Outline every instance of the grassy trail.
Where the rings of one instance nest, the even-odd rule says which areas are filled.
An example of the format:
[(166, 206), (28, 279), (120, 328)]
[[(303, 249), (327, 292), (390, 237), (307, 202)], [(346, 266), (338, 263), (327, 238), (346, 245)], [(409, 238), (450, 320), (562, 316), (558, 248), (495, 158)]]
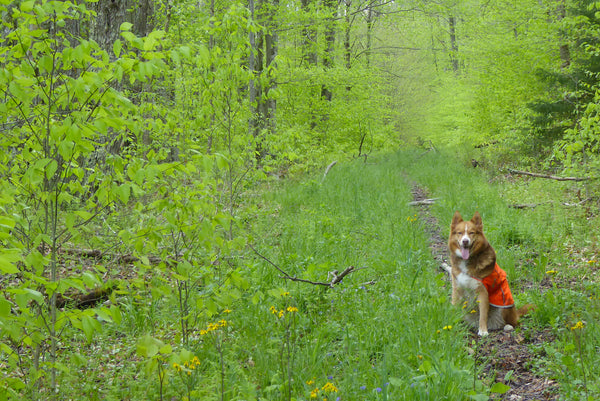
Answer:
[[(568, 216), (551, 204), (545, 209), (523, 211), (509, 208), (510, 196), (526, 198), (548, 195), (533, 182), (529, 187), (503, 182), (490, 184), (490, 178), (447, 155), (433, 153), (419, 157), (407, 154), (394, 155), (365, 164), (360, 162), (333, 168), (325, 179), (306, 182), (286, 188), (272, 200), (279, 206), (261, 241), (261, 251), (290, 275), (312, 280), (324, 279), (328, 272), (352, 265), (361, 268), (333, 290), (318, 290), (305, 283), (286, 283), (285, 288), (304, 313), (305, 321), (294, 345), (296, 382), (330, 382), (336, 385), (340, 399), (496, 399), (513, 395), (525, 399), (584, 399), (597, 393), (598, 383), (590, 373), (596, 369), (594, 348), (598, 343), (597, 334), (591, 330), (599, 311), (593, 300), (599, 288), (595, 281), (578, 282), (575, 289), (570, 283), (576, 268), (589, 269), (594, 263), (573, 264), (573, 254), (563, 255), (558, 246), (579, 241), (568, 222), (578, 214)], [(432, 234), (445, 243), (446, 227), (456, 209), (468, 216), (478, 209), (482, 213), (486, 234), (498, 252), (499, 262), (508, 273), (517, 303), (533, 302), (541, 307), (512, 335), (494, 334), (490, 340), (481, 342), (461, 324), (461, 313), (449, 305), (450, 286), (438, 268), (442, 244), (430, 249)], [(428, 190), (430, 197), (439, 198), (425, 213), (410, 205), (415, 184)], [(279, 282), (271, 266), (263, 265), (263, 276)], [(580, 321), (586, 323), (585, 330), (572, 329)], [(577, 256), (590, 261), (591, 252)]]

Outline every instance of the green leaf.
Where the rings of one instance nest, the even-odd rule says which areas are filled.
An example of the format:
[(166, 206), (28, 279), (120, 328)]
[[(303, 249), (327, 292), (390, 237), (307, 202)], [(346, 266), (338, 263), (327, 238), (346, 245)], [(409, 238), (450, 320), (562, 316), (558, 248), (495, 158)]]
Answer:
[(16, 249), (4, 249), (0, 255), (0, 271), (5, 274), (14, 274), (19, 273), (19, 270), (15, 263), (21, 260), (21, 254), (20, 250)]
[(52, 57), (48, 55), (44, 55), (39, 59), (38, 64), (40, 66), (42, 71), (47, 73), (51, 73), (54, 67), (54, 61)]
[(472, 391), (468, 393), (469, 398), (475, 401), (488, 401), (489, 399), (489, 397), (487, 395), (483, 394), (479, 394)]
[(510, 386), (504, 384), (500, 382), (497, 382), (490, 388), (490, 392), (499, 394), (503, 394), (510, 390)]
[(26, 12), (30, 12), (32, 11), (35, 4), (35, 1), (25, 1), (21, 3), (20, 6), (21, 11)]
[(88, 342), (92, 341), (95, 332), (100, 332), (102, 327), (99, 321), (94, 318), (90, 316), (84, 315), (81, 320), (82, 325), (82, 329), (85, 335)]
[(121, 40), (118, 39), (114, 41), (113, 47), (113, 51), (115, 55), (116, 58), (119, 58), (122, 48), (122, 44)]
[(120, 26), (120, 30), (123, 31), (128, 31), (132, 29), (133, 24), (129, 22), (123, 22)]
[(418, 370), (424, 373), (427, 373), (431, 371), (433, 367), (430, 361), (425, 360), (419, 367)]
[(165, 355), (171, 354), (173, 350), (171, 345), (170, 344), (166, 344), (159, 349), (159, 353)]
[(136, 350), (138, 355), (142, 356), (147, 358), (155, 356), (165, 345), (163, 342), (148, 335), (144, 335), (146, 336), (141, 337), (137, 344)]
[(7, 317), (10, 315), (11, 311), (12, 304), (2, 295), (0, 293), (0, 318), (3, 317)]

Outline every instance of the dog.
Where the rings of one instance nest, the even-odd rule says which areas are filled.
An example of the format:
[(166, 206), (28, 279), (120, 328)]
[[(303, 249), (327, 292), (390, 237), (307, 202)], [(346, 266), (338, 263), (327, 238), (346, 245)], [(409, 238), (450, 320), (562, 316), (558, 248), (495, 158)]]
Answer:
[[(509, 287), (505, 272), (496, 264), (496, 253), (484, 235), (482, 219), (477, 211), (471, 220), (465, 222), (457, 210), (452, 219), (448, 244), (451, 260), (451, 267), (446, 264), (441, 265), (450, 274), (452, 282), (452, 304), (457, 305), (463, 300), (463, 308), (469, 308), (465, 320), (474, 327), (478, 327), (478, 336), (487, 336), (490, 330), (499, 330), (512, 331), (517, 325), (520, 317), (529, 311), (533, 305), (526, 305), (517, 310)], [(471, 303), (475, 298), (474, 294), (478, 305)]]

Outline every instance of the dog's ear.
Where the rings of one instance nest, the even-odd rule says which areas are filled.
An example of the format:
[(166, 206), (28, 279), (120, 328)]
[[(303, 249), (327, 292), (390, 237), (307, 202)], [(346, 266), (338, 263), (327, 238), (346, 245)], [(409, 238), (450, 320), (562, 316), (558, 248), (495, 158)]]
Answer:
[(459, 211), (456, 211), (453, 217), (451, 226), (453, 227), (462, 222), (463, 220), (462, 216), (460, 215)]
[(475, 226), (481, 229), (483, 228), (482, 218), (481, 217), (478, 211), (476, 211), (471, 221)]

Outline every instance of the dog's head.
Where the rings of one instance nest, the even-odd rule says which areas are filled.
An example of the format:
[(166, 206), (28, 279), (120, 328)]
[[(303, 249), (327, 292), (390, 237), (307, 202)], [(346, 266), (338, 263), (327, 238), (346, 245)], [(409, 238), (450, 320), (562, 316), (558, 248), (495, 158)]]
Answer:
[(485, 245), (487, 242), (483, 233), (483, 224), (479, 212), (476, 212), (470, 221), (464, 221), (462, 217), (458, 211), (456, 211), (453, 218), (451, 226), (449, 242), (450, 251), (457, 256), (465, 260), (469, 259), (469, 256)]

